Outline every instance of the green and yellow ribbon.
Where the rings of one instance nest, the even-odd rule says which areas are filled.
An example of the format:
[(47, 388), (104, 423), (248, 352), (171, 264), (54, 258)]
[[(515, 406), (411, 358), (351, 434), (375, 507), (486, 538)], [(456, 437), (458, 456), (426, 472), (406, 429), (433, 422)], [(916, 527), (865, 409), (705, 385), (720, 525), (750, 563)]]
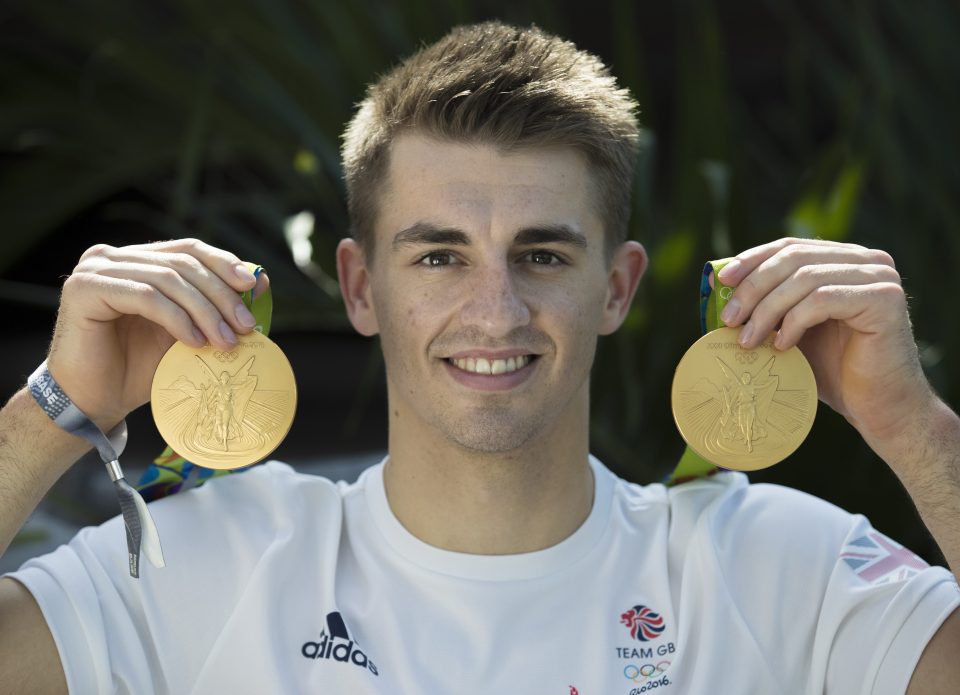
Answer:
[[(723, 284), (719, 278), (719, 271), (733, 259), (728, 258), (706, 262), (700, 280), (700, 300), (699, 304), (701, 331), (703, 335), (726, 325), (720, 316), (724, 308), (734, 293), (734, 288)], [(674, 470), (664, 482), (668, 487), (711, 475), (717, 472), (717, 466), (703, 458), (688, 446), (685, 450)], [(712, 274), (714, 282), (712, 287), (710, 280)]]
[[(191, 487), (197, 487), (210, 479), (248, 470), (251, 466), (231, 470), (219, 469), (211, 469), (192, 463), (181, 456), (168, 446), (153, 462), (141, 477), (136, 488), (147, 502), (171, 495)], [(255, 329), (265, 335), (269, 334), (273, 309), (272, 294), (269, 288), (258, 296), (254, 297), (255, 286), (241, 295), (241, 299), (256, 319)], [(248, 267), (258, 280), (263, 271), (263, 267), (247, 262)]]

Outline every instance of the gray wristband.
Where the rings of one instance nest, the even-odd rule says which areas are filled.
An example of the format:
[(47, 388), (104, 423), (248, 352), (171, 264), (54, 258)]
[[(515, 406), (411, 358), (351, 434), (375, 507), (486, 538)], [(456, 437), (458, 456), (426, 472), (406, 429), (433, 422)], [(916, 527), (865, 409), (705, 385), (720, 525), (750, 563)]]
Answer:
[(125, 447), (127, 436), (127, 430), (125, 420), (110, 431), (109, 435), (105, 435), (96, 424), (73, 403), (53, 377), (44, 361), (28, 379), (28, 386), (35, 400), (46, 413), (61, 429), (84, 438), (96, 447), (103, 463), (116, 462)]
[(119, 457), (125, 447), (127, 436), (126, 422), (122, 421), (107, 435), (84, 413), (70, 399), (53, 377), (44, 361), (28, 379), (28, 387), (34, 399), (53, 422), (66, 432), (82, 437), (95, 446), (109, 473), (118, 495), (127, 536), (129, 570), (132, 577), (138, 578), (141, 546), (144, 553), (155, 567), (164, 567), (164, 562), (157, 530), (145, 502), (139, 494), (124, 478), (119, 462)]

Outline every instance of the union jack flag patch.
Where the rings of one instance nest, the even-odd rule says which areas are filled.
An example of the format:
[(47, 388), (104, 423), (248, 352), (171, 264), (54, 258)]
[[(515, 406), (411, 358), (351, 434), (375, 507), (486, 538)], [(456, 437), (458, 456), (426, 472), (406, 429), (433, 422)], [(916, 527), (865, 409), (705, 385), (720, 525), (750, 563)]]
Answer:
[(876, 585), (907, 580), (929, 566), (925, 561), (908, 549), (900, 545), (879, 532), (872, 531), (867, 534), (850, 541), (843, 550), (840, 557), (860, 578), (869, 583)]

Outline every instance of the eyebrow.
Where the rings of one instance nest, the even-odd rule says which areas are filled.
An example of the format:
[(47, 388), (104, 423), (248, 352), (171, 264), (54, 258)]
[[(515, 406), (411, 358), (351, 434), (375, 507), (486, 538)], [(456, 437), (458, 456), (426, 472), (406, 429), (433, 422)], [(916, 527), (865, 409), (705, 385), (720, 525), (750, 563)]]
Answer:
[(587, 240), (583, 234), (564, 224), (544, 225), (524, 228), (518, 231), (514, 238), (515, 243), (519, 245), (532, 245), (550, 243), (565, 244), (580, 248), (587, 248)]
[[(470, 237), (462, 230), (450, 227), (442, 227), (425, 222), (417, 222), (412, 226), (397, 233), (394, 238), (392, 245), (394, 249), (404, 246), (428, 244), (459, 246), (471, 246)], [(565, 224), (549, 224), (523, 228), (514, 235), (514, 243), (521, 245), (532, 245), (550, 243), (564, 244), (580, 248), (587, 248), (587, 239), (582, 233)]]
[(469, 237), (462, 231), (456, 228), (442, 227), (423, 222), (418, 222), (410, 227), (401, 231), (395, 235), (392, 245), (395, 249), (402, 246), (429, 244), (456, 245), (464, 246), (470, 244)]

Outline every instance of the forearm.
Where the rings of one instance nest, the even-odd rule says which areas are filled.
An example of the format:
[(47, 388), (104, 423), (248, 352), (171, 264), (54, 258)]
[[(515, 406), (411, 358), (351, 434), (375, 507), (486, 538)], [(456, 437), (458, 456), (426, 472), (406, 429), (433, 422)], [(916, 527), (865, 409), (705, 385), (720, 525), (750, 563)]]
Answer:
[(914, 502), (923, 521), (942, 551), (951, 570), (960, 578), (960, 418), (941, 399), (934, 399), (929, 407), (921, 410), (913, 425), (900, 436), (883, 441), (869, 442), (896, 473)]
[(23, 524), (53, 484), (91, 446), (86, 442), (59, 429), (37, 405), (27, 389), (21, 389), (0, 411), (0, 556), (4, 553)]

